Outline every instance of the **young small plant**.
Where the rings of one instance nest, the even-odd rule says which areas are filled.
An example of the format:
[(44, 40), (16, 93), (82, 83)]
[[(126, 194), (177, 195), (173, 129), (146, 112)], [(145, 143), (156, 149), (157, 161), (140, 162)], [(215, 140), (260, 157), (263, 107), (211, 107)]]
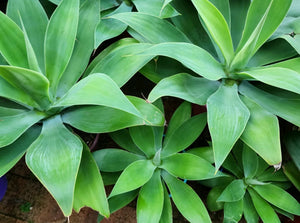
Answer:
[[(201, 222), (206, 223), (211, 221), (207, 211), (203, 203), (196, 193), (186, 182), (187, 180), (191, 181), (223, 177), (228, 177), (220, 172), (215, 173), (215, 167), (204, 159), (200, 157), (185, 151), (198, 137), (206, 125), (206, 114), (204, 113), (197, 115), (191, 117), (191, 107), (190, 103), (184, 102), (177, 109), (171, 119), (164, 137), (164, 128), (147, 126), (133, 127), (126, 130), (122, 130), (112, 133), (112, 138), (124, 149), (102, 149), (93, 153), (95, 159), (100, 170), (107, 174), (117, 172), (118, 175), (121, 172), (109, 197), (110, 209), (112, 213), (127, 204), (137, 196), (137, 222), (144, 223), (172, 222), (172, 209), (170, 199), (171, 198), (183, 216), (190, 222)], [(114, 183), (114, 179), (111, 178), (107, 180)], [(116, 177), (113, 173), (111, 177)]]

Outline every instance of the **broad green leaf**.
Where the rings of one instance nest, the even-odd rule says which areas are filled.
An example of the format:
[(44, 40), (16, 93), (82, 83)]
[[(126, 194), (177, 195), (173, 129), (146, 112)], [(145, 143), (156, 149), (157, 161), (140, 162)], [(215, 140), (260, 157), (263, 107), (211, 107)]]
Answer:
[(192, 0), (192, 1), (194, 5), (204, 22), (210, 34), (220, 49), (228, 64), (231, 60), (233, 56), (233, 45), (228, 25), (224, 17), (218, 9), (208, 0)]
[(210, 163), (202, 158), (192, 154), (184, 153), (180, 153), (168, 157), (163, 159), (162, 160), (162, 164), (160, 168), (164, 169), (173, 175), (180, 178), (190, 180), (203, 180), (217, 177), (221, 176), (225, 176), (220, 172), (219, 171), (216, 175), (215, 173), (214, 166)]
[(241, 220), (243, 212), (243, 199), (240, 199), (240, 200), (233, 202), (226, 202), (224, 205), (224, 223), (237, 223)]
[(298, 73), (300, 73), (300, 58), (298, 57), (296, 58), (285, 60), (281, 62), (275, 63), (268, 66), (269, 67), (277, 67), (286, 68), (294, 71)]
[(42, 109), (46, 108), (50, 105), (49, 90), (49, 81), (40, 73), (26, 69), (18, 67), (10, 66), (0, 66), (0, 76), (13, 86), (19, 89), (30, 96)]
[(86, 1), (81, 5), (79, 13), (79, 20), (77, 32), (76, 39), (73, 52), (67, 67), (62, 76), (58, 86), (58, 90), (57, 95), (61, 97), (76, 83), (85, 70), (89, 62), (92, 53), (94, 48), (94, 35), (96, 26), (100, 19), (99, 14), (100, 7), (99, 0), (90, 0)]
[(246, 191), (246, 187), (247, 187), (244, 183), (242, 179), (238, 179), (231, 182), (223, 191), (217, 200), (217, 202), (236, 202), (241, 200), (244, 196)]
[(183, 102), (175, 111), (172, 116), (168, 124), (168, 127), (164, 138), (164, 142), (168, 141), (168, 139), (182, 124), (186, 121), (191, 118), (192, 108), (191, 104), (187, 102)]
[(132, 6), (128, 6), (124, 1), (121, 5), (112, 12), (106, 15), (102, 16), (101, 20), (98, 24), (96, 28), (95, 35), (95, 41), (94, 46), (95, 50), (99, 46), (106, 40), (110, 39), (119, 35), (125, 31), (127, 27), (127, 25), (118, 20), (111, 18), (109, 18), (109, 16), (120, 13), (125, 12), (129, 12), (132, 10)]
[(229, 29), (231, 26), (231, 19), (230, 12), (231, 14), (229, 0), (220, 1), (216, 0), (210, 0), (210, 1), (219, 11), (223, 16), (226, 21), (226, 24), (227, 22)]
[[(250, 112), (250, 118), (242, 135), (241, 134), (241, 139), (266, 161), (269, 165), (273, 165), (277, 164), (281, 162), (281, 150), (279, 130), (279, 123), (277, 117), (266, 110), (254, 102), (250, 99), (246, 97), (240, 97), (249, 110)], [(245, 160), (250, 162), (249, 164), (249, 168), (255, 168), (255, 163), (257, 163), (257, 158), (254, 158), (251, 163), (246, 155)], [(252, 178), (255, 171), (250, 174)], [(253, 153), (250, 157), (255, 155)]]
[(142, 186), (150, 180), (156, 168), (153, 164), (151, 160), (140, 160), (135, 162), (134, 162), (127, 167), (123, 172), (116, 183), (109, 197), (110, 198), (114, 196), (128, 192), (138, 188)]
[(77, 177), (75, 187), (74, 198), (74, 202), (73, 206), (77, 213), (82, 207), (87, 206), (99, 212), (104, 216), (109, 217), (110, 212), (109, 211), (108, 202), (106, 196), (105, 189), (103, 183), (102, 178), (98, 169), (95, 161), (86, 144), (84, 144), (82, 153), (82, 157)]
[[(259, 167), (259, 160), (256, 154), (252, 149), (245, 145), (244, 145), (242, 157), (244, 174), (245, 178), (254, 178), (256, 174)], [(271, 148), (270, 146), (269, 148)]]
[(300, 82), (300, 73), (294, 71), (290, 69), (277, 67), (272, 67), (268, 68), (261, 68), (249, 71), (241, 72), (243, 73), (238, 73), (238, 75), (242, 75), (244, 74), (249, 75), (254, 78), (269, 85), (273, 86), (293, 92), (300, 94)]
[(67, 66), (72, 54), (76, 37), (78, 24), (79, 14), (79, 0), (63, 0), (58, 6), (52, 15), (48, 24), (45, 36), (45, 65), (46, 75), (50, 82), (50, 88), (54, 97), (55, 94), (61, 77)]
[(211, 134), (215, 160), (216, 170), (219, 169), (222, 164), (232, 148), (243, 132), (249, 119), (250, 113), (246, 106), (244, 105), (239, 97), (238, 92), (237, 85), (222, 84), (217, 91), (217, 92), (210, 96), (207, 101), (208, 123), (209, 130)]
[(297, 189), (299, 192), (300, 190), (300, 176), (299, 169), (293, 162), (289, 162), (283, 166), (283, 170), (288, 179), (290, 180)]
[(229, 153), (229, 154), (226, 158), (223, 164), (222, 163), (222, 167), (223, 167), (228, 170), (238, 178), (243, 178), (244, 176), (242, 168), (240, 165), (236, 165), (238, 164), (238, 160), (234, 157), (233, 153)]
[(145, 1), (143, 0), (133, 0), (133, 3), (136, 7), (138, 12), (140, 12), (152, 15), (157, 17), (164, 18), (168, 18), (176, 16), (180, 15), (179, 14), (176, 10), (176, 9), (171, 6), (168, 1), (160, 0)]
[(152, 127), (148, 126), (136, 126), (138, 127), (133, 127), (129, 129), (130, 135), (133, 141), (141, 151), (143, 151), (145, 155), (149, 158), (153, 157), (154, 156), (156, 151), (155, 148), (155, 139), (154, 130)]
[(286, 40), (297, 52), (299, 55), (300, 53), (300, 35), (298, 35), (300, 34), (296, 35), (293, 37), (289, 35), (285, 35), (281, 37)]
[(299, 114), (300, 104), (300, 100), (289, 99), (284, 97), (274, 95), (253, 86), (247, 82), (242, 82), (239, 86), (239, 92), (246, 96), (258, 104), (263, 108), (272, 113), (298, 126), (300, 126)]
[(291, 4), (292, 0), (269, 0), (263, 1), (257, 0), (253, 0), (249, 8), (244, 29), (242, 38), (239, 44), (238, 50), (239, 49), (244, 46), (256, 28), (268, 8), (270, 8), (263, 26), (260, 33), (256, 44), (254, 50), (254, 52), (270, 37), (277, 28), (282, 21), (286, 14)]
[[(160, 171), (161, 170), (156, 170), (153, 175), (152, 177), (140, 190), (137, 202), (137, 222), (140, 223), (154, 223), (159, 222), (163, 210), (164, 202), (164, 192), (161, 180)], [(155, 189), (155, 192), (152, 190)]]
[(15, 141), (28, 129), (33, 125), (45, 117), (45, 115), (39, 112), (33, 111), (24, 111), (24, 112), (10, 116), (5, 116), (0, 118), (1, 119), (0, 124), (0, 147), (3, 147), (9, 145)]
[(0, 170), (0, 177), (2, 176), (12, 168), (21, 158), (23, 156), (30, 145), (38, 136), (40, 132), (40, 128), (35, 126), (29, 129), (13, 143), (8, 146), (0, 148), (0, 161), (1, 165)]
[(300, 169), (300, 137), (300, 133), (296, 131), (289, 133), (285, 142), (286, 146), (287, 149), (290, 156), (294, 162), (298, 169), (299, 171)]
[[(28, 36), (28, 40), (31, 44), (37, 59), (39, 67), (40, 67), (43, 74), (45, 72), (44, 59), (44, 44), (45, 34), (48, 22), (48, 18), (42, 6), (39, 1), (33, 0), (8, 0), (7, 10), (6, 14), (17, 23), (21, 29), (25, 30)], [(22, 28), (21, 19), (24, 25), (24, 28)]]
[(169, 57), (174, 59), (180, 62), (185, 66), (193, 71), (199, 75), (204, 77), (210, 80), (217, 80), (225, 77), (226, 76), (222, 65), (215, 60), (208, 52), (197, 46), (189, 43), (178, 42), (174, 43), (168, 42), (167, 43), (153, 44), (143, 50), (134, 52), (137, 55), (143, 56), (150, 55), (154, 56), (159, 55)]
[(191, 187), (186, 184), (182, 181), (177, 179), (169, 174), (165, 172), (163, 174), (163, 178), (165, 181), (171, 194), (173, 200), (176, 206), (180, 212), (189, 222), (194, 223), (207, 223), (211, 222), (210, 218), (206, 209), (204, 205), (201, 200)]
[(54, 104), (55, 107), (67, 106), (82, 105), (100, 105), (118, 109), (140, 117), (140, 113), (130, 102), (121, 91), (114, 81), (111, 78), (104, 74), (95, 73), (83, 79), (72, 87), (65, 95)]
[(23, 109), (25, 108), (14, 108), (9, 106), (9, 104), (6, 104), (4, 100), (4, 102), (1, 101), (1, 102), (5, 107), (0, 106), (0, 117), (11, 116), (18, 115), (23, 113), (27, 111)]
[(65, 216), (71, 216), (72, 211), (74, 196), (75, 185), (78, 171), (82, 154), (82, 149), (83, 147), (81, 141), (64, 126), (60, 117), (61, 116), (55, 116), (44, 121), (42, 131), (39, 137), (32, 143), (27, 152), (26, 157), (26, 164), (34, 174), (42, 183), (57, 201)]
[(118, 0), (101, 0), (101, 5), (100, 3), (101, 8), (101, 12), (102, 11), (118, 6), (120, 4), (116, 1)]
[(128, 151), (132, 153), (141, 154), (143, 154), (141, 150), (135, 145), (130, 136), (128, 129), (125, 129), (121, 130), (110, 133), (110, 137), (122, 148), (127, 150)]
[(169, 193), (164, 183), (163, 182), (164, 196), (164, 201), (163, 208), (160, 221), (158, 222), (161, 223), (173, 223), (172, 207), (169, 195)]
[(163, 147), (162, 150), (162, 157), (165, 157), (176, 153), (181, 151), (185, 149), (189, 146), (196, 140), (203, 130), (206, 125), (206, 113), (204, 113), (194, 116), (186, 121), (178, 128), (174, 132), (165, 142)]
[(123, 171), (124, 169), (132, 163), (139, 160), (144, 159), (145, 159), (143, 156), (137, 155), (133, 153), (128, 152), (124, 150), (118, 149), (114, 149), (111, 148), (107, 149), (103, 149), (93, 152), (93, 156), (97, 164), (100, 171), (111, 172)]
[(263, 198), (275, 206), (283, 210), (296, 215), (300, 215), (300, 205), (298, 201), (294, 198), (287, 192), (281, 188), (271, 184), (267, 184), (265, 185), (258, 185), (252, 186), (257, 193)]
[(256, 211), (250, 196), (248, 192), (246, 192), (246, 193), (243, 200), (244, 202), (243, 207), (244, 217), (248, 223), (257, 223), (259, 219), (259, 217)]
[(171, 96), (183, 99), (192, 103), (202, 105), (206, 104), (207, 98), (218, 89), (219, 83), (215, 81), (211, 81), (204, 78), (195, 77), (189, 74), (181, 73), (165, 78), (158, 83), (152, 90), (149, 95), (148, 101), (154, 101), (164, 96)]
[(28, 68), (27, 56), (24, 35), (22, 31), (14, 21), (13, 21), (7, 16), (1, 12), (0, 13), (0, 33), (4, 34), (6, 35), (1, 35), (0, 48), (0, 52), (5, 59), (9, 64), (13, 66), (17, 66), (25, 68)]
[(270, 167), (261, 174), (256, 176), (257, 180), (262, 181), (264, 181), (283, 182), (287, 181), (287, 179), (283, 172), (281, 170), (277, 171), (272, 167)]
[(271, 206), (262, 198), (252, 189), (250, 188), (248, 191), (250, 195), (253, 202), (255, 208), (262, 221), (265, 223), (280, 223), (280, 221), (277, 215)]
[(208, 194), (207, 197), (206, 203), (208, 210), (213, 211), (218, 211), (223, 209), (224, 207), (224, 202), (217, 202), (218, 197), (220, 196), (224, 189), (224, 187), (222, 186), (216, 186), (211, 189)]
[(208, 146), (206, 147), (201, 147), (190, 149), (185, 152), (192, 154), (193, 154), (202, 158), (206, 160), (211, 163), (214, 163), (214, 158), (213, 151), (212, 147)]
[[(175, 42), (190, 42), (186, 35), (179, 30), (170, 23), (165, 20), (159, 18), (155, 16), (137, 12), (133, 13), (129, 12), (130, 13), (122, 13), (116, 14), (111, 16), (111, 18), (117, 19), (127, 24), (134, 30), (145, 38), (146, 38), (148, 42), (152, 43)], [(152, 25), (155, 24), (155, 26)]]

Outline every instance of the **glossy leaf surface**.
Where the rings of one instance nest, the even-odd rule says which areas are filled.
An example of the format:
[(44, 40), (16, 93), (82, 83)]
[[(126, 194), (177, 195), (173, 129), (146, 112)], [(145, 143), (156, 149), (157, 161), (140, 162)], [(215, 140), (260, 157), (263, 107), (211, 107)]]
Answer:
[(240, 200), (233, 202), (226, 202), (224, 205), (224, 223), (230, 223), (234, 222), (237, 223), (241, 220), (243, 212), (243, 199), (240, 199)]
[(235, 180), (233, 181), (226, 187), (217, 200), (219, 202), (236, 202), (242, 199), (243, 198), (246, 191), (246, 186), (241, 178), (240, 180)]

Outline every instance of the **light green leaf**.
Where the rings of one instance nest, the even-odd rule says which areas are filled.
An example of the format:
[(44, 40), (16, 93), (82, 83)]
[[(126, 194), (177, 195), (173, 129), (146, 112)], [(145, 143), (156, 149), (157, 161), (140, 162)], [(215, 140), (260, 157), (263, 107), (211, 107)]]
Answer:
[(115, 172), (124, 170), (124, 169), (132, 163), (139, 160), (144, 159), (145, 159), (145, 157), (119, 149), (114, 149), (110, 148), (108, 149), (103, 149), (93, 152), (93, 156), (97, 164), (100, 171), (111, 172)]
[(224, 207), (224, 202), (217, 202), (218, 197), (220, 196), (224, 189), (224, 187), (222, 186), (215, 186), (217, 187), (213, 187), (209, 192), (207, 196), (207, 200), (206, 203), (208, 210), (213, 211), (218, 211), (223, 209)]
[[(111, 18), (117, 19), (125, 23), (145, 38), (151, 43), (175, 42), (190, 42), (186, 35), (179, 30), (170, 23), (165, 20), (159, 18), (155, 16), (137, 12), (133, 13), (129, 12), (130, 13), (122, 13), (116, 14), (111, 16)], [(155, 26), (152, 25), (155, 24)]]
[(161, 223), (173, 223), (172, 207), (169, 195), (169, 193), (164, 183), (163, 182), (164, 196), (164, 201), (163, 208), (160, 221), (158, 222)]
[(286, 40), (297, 52), (299, 55), (300, 53), (300, 35), (298, 35), (300, 34), (296, 35), (293, 37), (289, 35), (285, 35), (280, 38), (282, 38)]
[(74, 202), (73, 206), (76, 212), (79, 212), (82, 207), (87, 206), (99, 212), (108, 218), (110, 214), (104, 186), (103, 183), (102, 178), (98, 169), (95, 161), (86, 144), (84, 144), (82, 153), (82, 157), (77, 177), (75, 187), (74, 198)]
[(296, 100), (287, 98), (273, 94), (267, 92), (253, 86), (247, 82), (243, 82), (243, 83), (239, 85), (239, 92), (246, 96), (258, 104), (263, 108), (272, 113), (283, 118), (292, 123), (298, 126), (300, 126), (299, 114), (300, 104), (300, 100)]
[(35, 126), (29, 129), (13, 143), (8, 146), (0, 148), (0, 161), (1, 165), (0, 170), (0, 177), (2, 176), (10, 170), (21, 158), (23, 156), (30, 145), (38, 136), (40, 132), (40, 128)]
[(272, 64), (266, 67), (277, 67), (286, 68), (294, 71), (298, 73), (300, 73), (300, 58), (299, 57), (295, 58), (286, 60), (276, 63)]
[[(245, 178), (250, 178), (250, 179), (255, 177), (259, 167), (259, 160), (256, 154), (252, 149), (245, 145), (244, 145), (242, 157), (244, 174)], [(271, 148), (273, 147), (268, 147)]]
[(294, 162), (300, 172), (300, 149), (299, 151), (300, 145), (300, 134), (298, 131), (294, 131), (294, 132), (289, 133), (285, 142), (286, 146), (287, 149), (290, 156)]
[(248, 191), (250, 195), (253, 202), (255, 208), (258, 214), (264, 223), (280, 223), (280, 221), (277, 215), (271, 206), (263, 199), (252, 189), (250, 188)]
[(214, 166), (210, 163), (202, 158), (192, 154), (184, 153), (180, 153), (168, 157), (163, 159), (162, 160), (162, 164), (160, 168), (164, 169), (173, 175), (180, 178), (190, 180), (202, 180), (209, 179), (225, 175), (220, 172), (219, 171), (216, 175), (215, 173)]
[(55, 116), (44, 121), (42, 131), (40, 135), (30, 146), (26, 155), (26, 164), (52, 195), (58, 203), (65, 216), (70, 216), (72, 212), (75, 184), (82, 154), (82, 142), (66, 128), (63, 124), (60, 116)]
[(77, 31), (79, 15), (79, 0), (63, 0), (58, 6), (52, 15), (48, 24), (46, 32), (45, 43), (45, 61), (46, 75), (50, 82), (50, 88), (53, 95), (54, 96), (56, 92), (59, 81), (71, 57), (73, 50)]
[(224, 223), (237, 223), (241, 220), (243, 212), (243, 199), (240, 199), (240, 200), (233, 202), (226, 202), (224, 205)]
[(300, 82), (300, 73), (294, 71), (290, 69), (278, 67), (271, 67), (269, 68), (261, 68), (249, 71), (241, 72), (243, 73), (238, 73), (238, 75), (242, 75), (244, 74), (249, 75), (254, 78), (269, 85), (294, 92), (300, 94)]
[(222, 84), (216, 93), (215, 93), (208, 98), (207, 104), (208, 118), (208, 122), (209, 130), (211, 134), (214, 153), (215, 162), (216, 166), (216, 170), (220, 168), (221, 164), (222, 164), (232, 148), (243, 132), (249, 119), (250, 113), (246, 106), (242, 102), (239, 97), (238, 93), (237, 84), (230, 85)]
[(201, 147), (190, 149), (185, 152), (192, 154), (193, 154), (202, 158), (206, 160), (212, 164), (213, 162), (214, 164), (214, 158), (213, 151), (212, 147), (208, 146), (206, 147)]
[(83, 3), (80, 8), (79, 15), (79, 20), (77, 34), (73, 52), (67, 67), (62, 76), (59, 82), (57, 95), (60, 97), (64, 95), (78, 80), (85, 70), (89, 62), (92, 53), (94, 48), (94, 35), (96, 26), (100, 19), (99, 12), (100, 9), (99, 0), (88, 0)]
[(0, 76), (6, 80), (11, 85), (19, 89), (30, 96), (42, 109), (46, 108), (50, 105), (49, 90), (49, 81), (40, 73), (26, 69), (18, 67), (8, 66), (0, 66)]
[[(140, 190), (137, 202), (137, 222), (140, 223), (155, 223), (159, 222), (163, 210), (164, 202), (164, 192), (161, 180), (160, 171), (161, 170), (156, 170), (151, 178)], [(155, 189), (155, 192), (152, 190)]]
[(215, 81), (211, 81), (204, 78), (195, 77), (189, 74), (181, 73), (165, 78), (158, 83), (152, 90), (149, 95), (148, 100), (150, 101), (154, 101), (161, 97), (166, 96), (171, 96), (183, 99), (192, 103), (202, 105), (206, 104), (207, 98), (218, 89), (219, 83)]
[[(254, 102), (250, 99), (246, 97), (240, 97), (249, 110), (250, 112), (250, 118), (242, 135), (241, 134), (241, 139), (253, 150), (263, 158), (269, 165), (273, 165), (277, 164), (281, 162), (281, 150), (279, 130), (279, 123), (277, 117), (266, 110)], [(255, 165), (253, 164), (258, 162), (253, 160), (250, 165), (249, 162), (249, 168), (255, 168)], [(255, 175), (249, 174), (252, 176), (250, 178)], [(247, 157), (246, 160), (250, 160)]]
[(206, 209), (204, 205), (201, 200), (191, 187), (167, 173), (163, 171), (163, 178), (165, 181), (170, 191), (173, 200), (176, 206), (180, 212), (189, 222), (194, 223), (207, 223), (211, 222), (210, 218)]
[(300, 205), (298, 201), (294, 198), (287, 192), (281, 188), (277, 186), (271, 184), (267, 184), (265, 185), (258, 185), (252, 186), (257, 193), (263, 198), (275, 206), (283, 210), (293, 214), (296, 215), (300, 215)]
[(208, 0), (192, 0), (192, 1), (194, 5), (204, 22), (210, 34), (220, 49), (228, 64), (231, 60), (233, 56), (233, 45), (228, 25), (224, 17), (218, 9)]
[(43, 113), (32, 111), (24, 111), (24, 112), (10, 116), (8, 116), (0, 117), (0, 147), (3, 147), (9, 145), (19, 138), (23, 133), (33, 125), (45, 117)]
[(204, 113), (194, 116), (183, 123), (180, 127), (176, 129), (172, 135), (165, 141), (164, 146), (163, 146), (161, 155), (164, 157), (174, 154), (185, 149), (189, 146), (196, 140), (203, 130), (206, 125), (206, 113)]
[(138, 188), (142, 186), (150, 180), (156, 168), (153, 164), (151, 160), (139, 160), (129, 165), (123, 172), (116, 183), (109, 197), (111, 198), (112, 197)]
[(153, 157), (154, 156), (156, 151), (155, 146), (155, 139), (154, 130), (152, 127), (148, 126), (136, 126), (138, 127), (133, 127), (129, 129), (130, 135), (133, 141), (141, 151), (143, 151), (145, 155), (149, 158)]
[(136, 7), (138, 12), (142, 12), (148, 14), (158, 17), (163, 18), (168, 18), (176, 16), (180, 15), (179, 14), (176, 10), (176, 9), (172, 7), (169, 3), (169, 1), (159, 0), (146, 1), (142, 0), (134, 0), (133, 3)]
[(256, 211), (250, 196), (248, 192), (246, 192), (246, 193), (243, 200), (244, 202), (243, 207), (244, 215), (245, 220), (246, 218), (247, 223), (258, 223), (259, 217)]
[(208, 52), (197, 46), (189, 43), (175, 42), (177, 43), (166, 42), (168, 43), (155, 44), (150, 47), (143, 49), (145, 50), (138, 51), (137, 50), (135, 54), (143, 56), (150, 55), (154, 56), (159, 55), (169, 57), (179, 61), (185, 66), (193, 71), (199, 75), (204, 77), (210, 80), (217, 80), (226, 77), (225, 72), (224, 74), (223, 66), (214, 59)]
[(217, 202), (235, 202), (239, 201), (243, 198), (246, 191), (246, 187), (247, 187), (244, 183), (242, 179), (238, 179), (231, 182), (223, 191), (217, 200)]
[[(38, 65), (43, 73), (45, 72), (44, 59), (44, 44), (45, 34), (48, 22), (48, 18), (42, 6), (39, 1), (33, 0), (8, 0), (7, 10), (6, 14), (18, 24), (20, 28), (26, 31), (28, 37), (27, 41), (31, 43)], [(22, 28), (21, 19), (24, 25), (24, 28)]]
[(120, 4), (116, 1), (118, 0), (101, 0), (101, 5), (100, 3), (101, 7), (101, 11), (103, 11), (109, 9), (110, 9), (119, 5)]

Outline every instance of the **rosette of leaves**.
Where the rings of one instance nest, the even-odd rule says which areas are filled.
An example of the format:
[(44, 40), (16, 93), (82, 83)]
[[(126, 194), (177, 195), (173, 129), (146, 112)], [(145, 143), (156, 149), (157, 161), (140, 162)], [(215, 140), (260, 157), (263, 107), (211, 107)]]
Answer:
[[(114, 78), (102, 73), (98, 67), (98, 72), (86, 73), (86, 77), (77, 82), (86, 68), (94, 48), (94, 31), (99, 20), (99, 1), (95, 0), (84, 1), (81, 5), (79, 0), (63, 0), (56, 9), (49, 20), (38, 0), (8, 0), (7, 15), (0, 13), (0, 45), (1, 63), (6, 65), (0, 65), (0, 95), (1, 99), (0, 114), (0, 176), (4, 175), (26, 152), (26, 164), (34, 174), (49, 191), (56, 200), (65, 215), (70, 216), (73, 207), (78, 212), (82, 206), (88, 206), (98, 211), (105, 216), (110, 216), (105, 192), (101, 176), (91, 154), (84, 143), (73, 132), (71, 126), (85, 132), (96, 133), (115, 131), (126, 127), (146, 124), (163, 125), (164, 121), (162, 113), (155, 107), (138, 98), (124, 96)], [(109, 61), (118, 55), (101, 54), (102, 70), (110, 74), (120, 74)], [(122, 76), (123, 84), (130, 78)]]
[[(155, 59), (140, 71), (155, 82), (159, 82), (149, 95), (148, 99), (151, 103), (164, 96), (174, 96), (196, 104), (207, 106), (207, 113), (208, 125), (212, 140), (216, 169), (220, 167), (238, 139), (242, 140), (270, 165), (278, 165), (282, 162), (280, 142), (278, 116), (300, 127), (299, 111), (300, 107), (300, 60), (298, 51), (299, 8), (298, 1), (287, 0), (226, 0), (222, 1), (208, 0), (196, 0), (186, 1), (174, 0), (170, 3), (182, 14), (167, 20), (140, 13), (122, 13), (111, 16), (129, 25), (135, 32), (134, 37), (140, 41), (139, 50), (129, 49), (127, 55), (131, 54), (141, 56), (152, 55)], [(149, 48), (145, 50), (140, 50), (142, 46)]]
[(127, 204), (137, 196), (137, 222), (145, 223), (164, 222), (173, 222), (172, 217), (172, 209), (170, 201), (170, 196), (173, 201), (183, 216), (190, 222), (211, 222), (210, 218), (204, 205), (196, 193), (183, 179), (188, 180), (201, 180), (222, 177), (226, 178), (228, 177), (220, 172), (215, 173), (215, 167), (205, 160), (191, 153), (186, 152), (182, 152), (194, 142), (198, 137), (206, 125), (206, 114), (204, 113), (191, 117), (191, 107), (190, 103), (184, 102), (178, 108), (173, 115), (171, 119), (167, 130), (164, 137), (164, 128), (147, 126), (133, 127), (126, 130), (122, 130), (112, 133), (112, 137), (123, 149), (108, 148), (99, 150), (93, 153), (100, 170), (106, 176), (105, 180), (107, 184), (115, 183), (115, 175), (119, 176), (109, 197), (110, 211), (114, 212)]
[[(259, 222), (259, 218), (264, 222), (281, 222), (276, 212), (293, 220), (293, 215), (300, 215), (300, 203), (286, 191), (291, 185), (281, 169), (277, 171), (263, 160), (251, 149), (240, 141), (236, 145), (223, 164), (223, 171), (231, 173), (233, 177), (231, 181), (219, 179), (201, 182), (207, 186), (213, 187), (208, 194), (206, 205), (210, 211), (218, 211), (224, 209), (224, 222), (239, 222), (243, 216), (248, 223), (255, 223)], [(211, 158), (213, 155), (212, 149), (204, 149), (202, 148), (194, 153), (211, 162), (213, 162)]]

